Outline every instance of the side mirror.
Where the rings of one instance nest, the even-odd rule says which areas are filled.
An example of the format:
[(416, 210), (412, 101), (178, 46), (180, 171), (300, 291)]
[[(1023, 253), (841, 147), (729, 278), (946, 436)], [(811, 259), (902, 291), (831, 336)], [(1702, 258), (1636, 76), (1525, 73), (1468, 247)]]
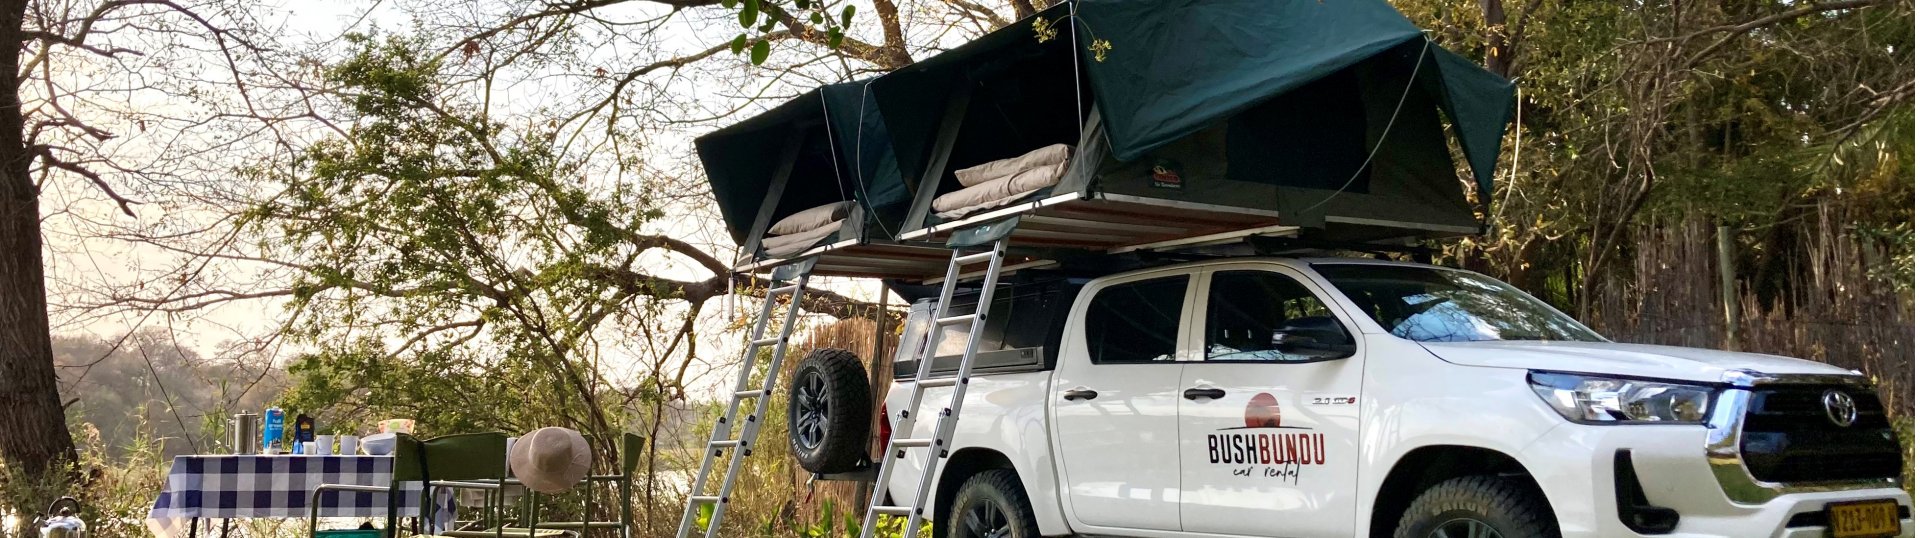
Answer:
[(1345, 329), (1332, 317), (1317, 316), (1291, 319), (1281, 328), (1274, 330), (1271, 343), (1278, 351), (1321, 357), (1342, 357), (1350, 355), (1355, 351), (1355, 347)]

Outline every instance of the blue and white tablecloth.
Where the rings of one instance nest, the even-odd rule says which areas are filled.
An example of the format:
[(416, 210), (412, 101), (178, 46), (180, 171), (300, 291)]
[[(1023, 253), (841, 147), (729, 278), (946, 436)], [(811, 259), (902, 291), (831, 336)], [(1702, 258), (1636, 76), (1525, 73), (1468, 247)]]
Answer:
[[(160, 493), (149, 516), (149, 527), (159, 536), (184, 536), (195, 518), (307, 518), (312, 490), (320, 484), (343, 484), (387, 487), (392, 484), (393, 458), (389, 456), (217, 455), (177, 456), (170, 470), (165, 490)], [(329, 491), (320, 497), (320, 517), (386, 517), (388, 493)], [(419, 513), (421, 482), (403, 482), (399, 517), (416, 517)], [(452, 494), (444, 490), (435, 495), (441, 509), (434, 511), (436, 528), (452, 519)]]

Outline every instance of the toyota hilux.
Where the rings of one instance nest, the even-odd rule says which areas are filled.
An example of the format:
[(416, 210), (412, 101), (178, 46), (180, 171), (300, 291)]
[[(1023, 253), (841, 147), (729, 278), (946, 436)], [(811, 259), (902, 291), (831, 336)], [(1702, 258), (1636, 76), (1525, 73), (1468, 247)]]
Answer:
[[(926, 510), (938, 537), (1112, 536), (1448, 537), (1819, 537), (1914, 536), (1910, 496), (1899, 487), (1903, 452), (1873, 386), (1861, 373), (1820, 363), (1771, 355), (1611, 342), (1567, 315), (1503, 282), (1466, 270), (1364, 259), (1234, 258), (1175, 264), (1101, 276), (1015, 279), (995, 298), (950, 444), (940, 451), (901, 451), (881, 494), (910, 501), (930, 458), (942, 458)], [(869, 465), (866, 419), (832, 415), (868, 412), (870, 404), (826, 405), (866, 379), (850, 353), (809, 357), (795, 373), (792, 448), (812, 471), (835, 472)], [(903, 330), (880, 436), (900, 420), (928, 322), (935, 315), (922, 301)], [(942, 338), (931, 370), (952, 370), (967, 338), (963, 332)], [(931, 388), (916, 414), (936, 417), (952, 388)], [(927, 438), (937, 421), (922, 420), (909, 435)], [(949, 312), (974, 308), (960, 300)]]

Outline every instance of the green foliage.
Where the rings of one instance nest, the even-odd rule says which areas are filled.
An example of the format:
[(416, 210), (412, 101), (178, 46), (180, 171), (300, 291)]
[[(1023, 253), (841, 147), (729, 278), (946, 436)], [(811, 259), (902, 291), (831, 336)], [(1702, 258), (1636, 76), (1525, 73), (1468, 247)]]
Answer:
[(92, 423), (72, 420), (69, 429), (75, 441), (80, 460), (72, 468), (81, 479), (74, 484), (34, 482), (16, 474), (0, 463), (0, 522), (5, 522), (9, 515), (16, 517), (19, 527), (11, 529), (0, 526), (0, 536), (11, 537), (37, 536), (38, 530), (30, 525), (54, 500), (62, 496), (73, 496), (81, 503), (79, 517), (88, 523), (90, 536), (115, 537), (150, 536), (144, 520), (153, 506), (154, 495), (164, 487), (169, 459), (164, 453), (165, 439), (159, 435), (153, 424), (143, 420), (147, 410), (140, 408), (133, 418), (132, 433), (120, 437), (124, 440), (117, 444), (110, 443)]
[(759, 0), (745, 0), (739, 13), (739, 21), (742, 28), (752, 28), (760, 15), (759, 7), (760, 5)]
[[(856, 538), (860, 536), (862, 519), (864, 514), (859, 507), (851, 507), (847, 510), (839, 510), (830, 499), (820, 504), (816, 520), (805, 525), (796, 527), (795, 532), (800, 538)], [(880, 538), (904, 538), (908, 520), (904, 517), (881, 515), (876, 523), (874, 536)], [(932, 522), (923, 520), (918, 536), (933, 536)], [(836, 518), (840, 522), (836, 528)]]
[(846, 32), (853, 24), (857, 9), (853, 4), (840, 5), (837, 11), (832, 10), (836, 2), (821, 0), (792, 0), (790, 4), (784, 4), (779, 0), (722, 0), (722, 7), (736, 11), (736, 20), (744, 31), (733, 40), (730, 50), (735, 55), (750, 50), (749, 61), (754, 65), (763, 65), (769, 56), (771, 44), (771, 33), (783, 27), (795, 35), (827, 35), (826, 47), (836, 49), (842, 46)]
[(285, 333), (315, 350), (289, 365), (296, 384), (284, 397), (285, 406), (313, 411), (333, 424), (353, 424), (394, 417), (414, 418), (433, 433), (562, 425), (589, 431), (612, 431), (619, 404), (660, 398), (658, 387), (616, 386), (596, 375), (599, 347), (588, 345), (608, 324), (648, 322), (669, 310), (656, 300), (680, 297), (679, 285), (637, 272), (638, 254), (654, 246), (633, 233), (661, 214), (645, 185), (621, 180), (607, 186), (588, 184), (582, 157), (566, 155), (545, 122), (504, 123), (469, 95), (450, 89), (423, 42), (405, 38), (354, 35), (352, 53), (324, 70), (348, 116), (344, 134), (314, 142), (292, 162), (263, 164), (242, 173), (280, 191), (246, 212), (244, 222), (274, 257), (297, 268)]
[(754, 64), (759, 64), (764, 62), (770, 51), (770, 44), (765, 40), (754, 43), (751, 52), (751, 59)]
[[(1684, 2), (1478, 2), (1462, 0), (1395, 0), (1393, 4), (1443, 46), (1484, 62), (1502, 40), (1513, 47), (1506, 55), (1522, 95), (1519, 136), (1510, 139), (1495, 192), (1477, 194), (1491, 204), (1490, 233), (1459, 248), (1463, 261), (1547, 296), (1558, 285), (1563, 297), (1582, 293), (1598, 278), (1631, 270), (1605, 261), (1630, 259), (1636, 247), (1614, 230), (1666, 226), (1687, 220), (1730, 225), (1743, 232), (1739, 277), (1758, 289), (1776, 285), (1763, 276), (1788, 271), (1796, 253), (1778, 240), (1822, 210), (1845, 215), (1846, 225), (1874, 237), (1889, 238), (1913, 221), (1912, 9), (1893, 3), (1775, 18), (1803, 4), (1771, 2), (1739, 4)], [(1890, 286), (1910, 286), (1911, 241), (1884, 240), (1889, 255), (1871, 260)], [(1488, 25), (1484, 6), (1504, 5), (1506, 24)], [(1562, 274), (1580, 275), (1581, 282), (1556, 283)]]

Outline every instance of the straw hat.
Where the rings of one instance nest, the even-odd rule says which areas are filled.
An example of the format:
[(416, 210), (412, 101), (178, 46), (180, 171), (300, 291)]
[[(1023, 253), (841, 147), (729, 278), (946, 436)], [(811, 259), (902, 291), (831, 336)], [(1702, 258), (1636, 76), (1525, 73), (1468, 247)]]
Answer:
[(555, 427), (543, 427), (522, 436), (510, 447), (508, 461), (514, 476), (530, 489), (543, 493), (556, 493), (567, 490), (588, 476), (591, 462), (591, 456), (588, 443), (580, 433), (570, 429)]

